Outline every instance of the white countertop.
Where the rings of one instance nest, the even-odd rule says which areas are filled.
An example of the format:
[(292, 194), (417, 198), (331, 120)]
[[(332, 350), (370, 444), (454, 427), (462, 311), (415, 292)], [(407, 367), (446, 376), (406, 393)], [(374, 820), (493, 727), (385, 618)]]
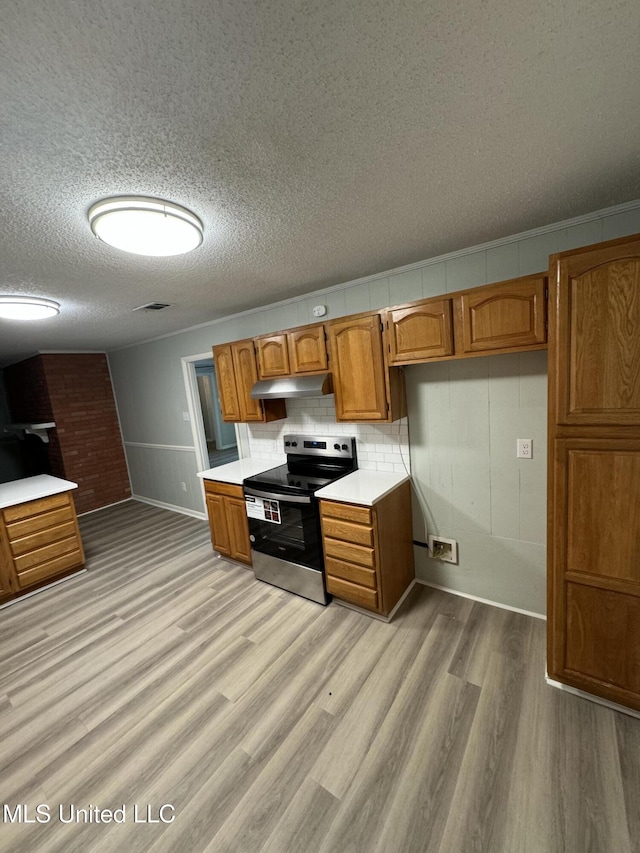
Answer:
[(391, 473), (362, 469), (358, 470), (315, 492), (315, 496), (321, 499), (325, 499), (370, 506), (374, 505), (400, 485), (410, 479), (407, 474)]
[(0, 509), (43, 498), (56, 494), (75, 489), (79, 486), (75, 483), (48, 475), (38, 475), (6, 483), (0, 484)]
[(241, 485), (244, 479), (258, 474), (277, 466), (279, 463), (272, 460), (255, 458), (245, 458), (203, 471), (198, 473), (199, 478), (232, 484)]

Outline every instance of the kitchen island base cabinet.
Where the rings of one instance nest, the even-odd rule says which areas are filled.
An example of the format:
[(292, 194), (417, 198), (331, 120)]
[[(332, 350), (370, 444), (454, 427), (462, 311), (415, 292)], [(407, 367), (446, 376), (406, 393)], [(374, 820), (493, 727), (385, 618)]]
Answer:
[(73, 498), (69, 491), (6, 507), (0, 511), (0, 604), (83, 569), (85, 558)]
[(205, 485), (206, 502), (213, 548), (221, 554), (248, 565), (252, 564), (250, 543), (243, 489), (238, 485), (206, 480)]
[(404, 482), (372, 507), (326, 500), (320, 501), (327, 590), (337, 599), (385, 616), (391, 612), (415, 577), (412, 535), (410, 482)]

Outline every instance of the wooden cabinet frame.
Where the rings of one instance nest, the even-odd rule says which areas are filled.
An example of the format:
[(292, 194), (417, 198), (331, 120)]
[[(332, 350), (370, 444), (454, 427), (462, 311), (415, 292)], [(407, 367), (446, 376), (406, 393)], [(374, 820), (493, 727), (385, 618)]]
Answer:
[(391, 423), (407, 413), (400, 372), (395, 368), (390, 368), (385, 357), (383, 314), (379, 312), (365, 312), (331, 321), (328, 326), (330, 361), (333, 378), (337, 422)]
[(326, 372), (328, 368), (328, 358), (325, 325), (317, 323), (260, 336), (255, 339), (260, 379), (278, 378), (296, 375), (307, 375)]
[(242, 486), (215, 481), (205, 480), (204, 487), (212, 544), (213, 548), (221, 554), (248, 565), (252, 565), (248, 523)]
[(552, 679), (640, 711), (640, 569), (636, 555), (640, 531), (640, 383), (636, 377), (640, 350), (640, 235), (550, 256), (549, 343), (548, 574), (548, 673)]
[(407, 480), (371, 508), (328, 500), (320, 500), (327, 590), (337, 598), (385, 616), (391, 612), (414, 579), (411, 500), (411, 487)]
[(72, 492), (62, 492), (50, 496), (14, 505), (0, 510), (0, 602), (12, 599), (80, 570), (84, 567), (85, 557)]
[(216, 345), (212, 348), (222, 419), (227, 422), (269, 422), (286, 418), (286, 403), (283, 399), (265, 400), (255, 400), (250, 397), (250, 392), (258, 377), (254, 339), (247, 339), (227, 344)]
[[(484, 356), (493, 354), (545, 349), (547, 345), (547, 275), (540, 273), (392, 307), (385, 311), (385, 325), (387, 357), (389, 365), (401, 365)], [(405, 348), (400, 345), (399, 330), (400, 325), (408, 326)]]

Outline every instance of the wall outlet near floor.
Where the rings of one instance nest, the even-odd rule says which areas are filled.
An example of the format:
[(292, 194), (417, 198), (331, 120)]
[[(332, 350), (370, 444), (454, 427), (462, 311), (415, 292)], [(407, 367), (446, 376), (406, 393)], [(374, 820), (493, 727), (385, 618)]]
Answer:
[(457, 541), (437, 536), (429, 535), (428, 539), (428, 543), (430, 554), (432, 558), (451, 563), (457, 563)]
[(183, 492), (187, 492), (187, 486), (186, 482), (181, 482), (181, 488)]
[(528, 439), (518, 438), (517, 441), (517, 458), (528, 459), (532, 459), (532, 439), (526, 438)]

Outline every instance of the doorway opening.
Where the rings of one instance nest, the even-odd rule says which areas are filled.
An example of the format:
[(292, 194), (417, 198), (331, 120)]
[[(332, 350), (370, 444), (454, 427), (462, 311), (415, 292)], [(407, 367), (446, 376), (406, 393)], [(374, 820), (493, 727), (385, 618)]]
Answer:
[(239, 457), (235, 424), (223, 422), (219, 401), (213, 359), (208, 358), (194, 362), (199, 403), (203, 424), (209, 467), (214, 467), (232, 461), (236, 461)]
[(227, 423), (223, 421), (220, 406), (213, 359), (208, 353), (181, 358), (190, 421), (199, 472), (248, 456), (248, 432), (244, 424)]

